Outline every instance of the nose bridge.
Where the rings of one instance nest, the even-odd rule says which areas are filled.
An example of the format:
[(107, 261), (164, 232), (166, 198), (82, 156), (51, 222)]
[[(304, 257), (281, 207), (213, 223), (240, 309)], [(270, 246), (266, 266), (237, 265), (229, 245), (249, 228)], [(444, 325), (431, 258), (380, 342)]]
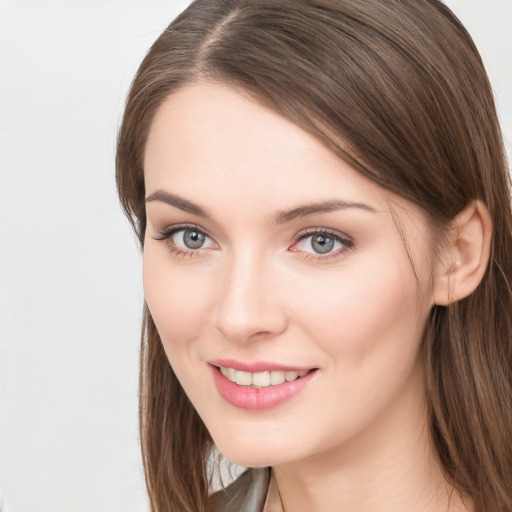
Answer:
[(277, 290), (272, 284), (272, 268), (264, 254), (259, 253), (247, 247), (229, 255), (224, 262), (224, 271), (220, 274), (219, 292), (217, 302), (217, 313), (216, 317), (217, 327), (226, 338), (239, 341), (245, 341), (256, 337), (276, 335), (283, 331), (286, 325), (286, 319), (279, 303)]

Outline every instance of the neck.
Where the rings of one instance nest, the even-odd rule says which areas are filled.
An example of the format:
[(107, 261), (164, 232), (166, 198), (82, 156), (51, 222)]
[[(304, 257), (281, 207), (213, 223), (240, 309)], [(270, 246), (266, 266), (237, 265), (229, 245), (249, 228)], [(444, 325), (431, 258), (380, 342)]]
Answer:
[(417, 388), (403, 396), (364, 432), (325, 453), (317, 454), (307, 459), (278, 466), (273, 469), (284, 512), (342, 512), (355, 510), (362, 512), (468, 512), (472, 510), (460, 497), (446, 481), (429, 439), (425, 403), (417, 399), (424, 393)]

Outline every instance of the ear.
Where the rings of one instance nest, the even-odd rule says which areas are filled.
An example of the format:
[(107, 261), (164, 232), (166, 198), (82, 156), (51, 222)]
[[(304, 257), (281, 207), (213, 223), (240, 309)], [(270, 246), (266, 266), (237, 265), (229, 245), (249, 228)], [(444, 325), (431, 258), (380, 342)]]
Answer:
[(477, 287), (481, 281), (487, 268), (490, 252), (490, 244), (492, 232), (492, 221), (488, 211), (481, 201), (474, 201), (455, 217), (447, 230), (446, 243), (442, 250), (434, 270), (433, 296), (435, 305), (448, 305), (464, 298), (471, 294)]

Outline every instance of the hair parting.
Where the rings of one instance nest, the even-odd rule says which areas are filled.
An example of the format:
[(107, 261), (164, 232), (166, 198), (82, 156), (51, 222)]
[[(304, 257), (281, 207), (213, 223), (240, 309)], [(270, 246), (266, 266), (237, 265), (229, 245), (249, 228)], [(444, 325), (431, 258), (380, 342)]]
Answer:
[[(118, 139), (116, 174), (121, 204), (143, 245), (145, 227), (144, 148), (155, 112), (169, 95), (188, 84), (207, 80), (228, 85), (288, 119), (313, 136), (364, 176), (424, 209), (435, 233), (442, 233), (452, 219), (474, 200), (480, 200), (489, 211), (493, 224), (490, 260), (482, 282), (473, 294), (449, 306), (434, 306), (427, 324), (422, 345), (426, 377), (426, 397), (431, 441), (448, 481), (481, 512), (512, 512), (512, 221), (509, 178), (503, 143), (490, 84), (476, 47), (461, 23), (445, 5), (436, 0), (370, 0), (363, 2), (344, 0), (195, 0), (157, 39), (142, 63), (131, 86)], [(143, 325), (140, 384), (140, 433), (146, 478), (152, 512), (209, 512), (208, 493), (212, 477), (209, 459), (213, 446), (206, 428), (186, 396), (168, 362), (151, 315), (146, 308)]]

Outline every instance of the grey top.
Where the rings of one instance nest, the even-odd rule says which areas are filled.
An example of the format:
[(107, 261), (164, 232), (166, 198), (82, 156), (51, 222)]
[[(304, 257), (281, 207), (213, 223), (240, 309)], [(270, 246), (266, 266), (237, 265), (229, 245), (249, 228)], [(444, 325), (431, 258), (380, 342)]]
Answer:
[(265, 504), (269, 487), (270, 477), (270, 468), (251, 468), (247, 470), (231, 484), (228, 487), (217, 492), (211, 496), (211, 506), (213, 512), (262, 512)]

